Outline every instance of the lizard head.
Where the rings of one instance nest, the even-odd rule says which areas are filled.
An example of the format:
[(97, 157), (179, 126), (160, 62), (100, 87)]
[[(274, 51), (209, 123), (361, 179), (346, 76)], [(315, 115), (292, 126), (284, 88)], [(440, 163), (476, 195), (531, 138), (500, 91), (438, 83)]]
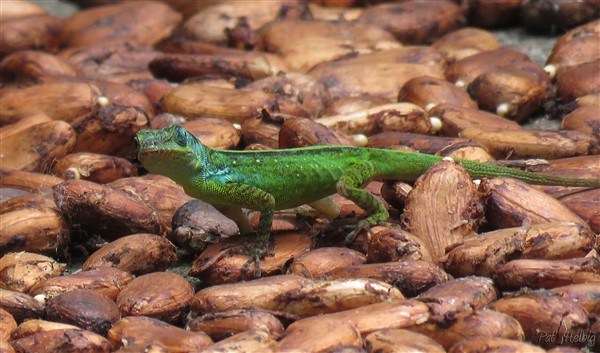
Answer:
[(135, 137), (135, 141), (137, 149), (137, 157), (140, 162), (146, 169), (152, 173), (163, 175), (169, 177), (177, 182), (181, 179), (185, 179), (198, 173), (206, 157), (207, 149), (196, 137), (181, 127), (176, 125), (172, 125), (159, 130), (155, 130), (145, 129), (138, 132)]

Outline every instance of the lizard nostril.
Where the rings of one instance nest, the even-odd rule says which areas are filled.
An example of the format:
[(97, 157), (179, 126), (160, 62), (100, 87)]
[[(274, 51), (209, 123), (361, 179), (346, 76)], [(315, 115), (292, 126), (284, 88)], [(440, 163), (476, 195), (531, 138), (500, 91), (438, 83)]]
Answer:
[(138, 136), (136, 136), (138, 135), (134, 136), (134, 141), (136, 150), (140, 148), (140, 142)]

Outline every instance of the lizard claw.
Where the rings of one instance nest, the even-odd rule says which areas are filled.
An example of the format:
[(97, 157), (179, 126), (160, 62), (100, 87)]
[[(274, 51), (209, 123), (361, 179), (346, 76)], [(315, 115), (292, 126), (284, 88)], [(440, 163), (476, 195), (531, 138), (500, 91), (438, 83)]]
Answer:
[(353, 242), (358, 234), (362, 231), (365, 230), (372, 236), (371, 225), (369, 221), (365, 219), (360, 221), (359, 221), (355, 229), (348, 234), (345, 239), (346, 244), (349, 244)]
[(261, 276), (260, 263), (260, 257), (254, 256), (250, 256), (250, 257), (242, 267), (241, 270), (243, 277), (247, 273), (249, 269), (251, 264), (254, 263), (254, 272), (253, 274), (255, 278), (260, 278)]
[(256, 279), (261, 277), (260, 260), (263, 256), (267, 254), (267, 249), (262, 249), (258, 247), (254, 247), (247, 250), (243, 252), (250, 257), (242, 267), (241, 271), (244, 276), (248, 271), (252, 263), (254, 263), (254, 270), (253, 274)]

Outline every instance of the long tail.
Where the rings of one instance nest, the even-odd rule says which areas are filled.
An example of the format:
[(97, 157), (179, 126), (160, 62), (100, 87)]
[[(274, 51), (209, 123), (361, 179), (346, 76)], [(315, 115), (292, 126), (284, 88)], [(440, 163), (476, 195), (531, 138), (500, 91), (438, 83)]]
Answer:
[(579, 187), (585, 187), (600, 188), (600, 179), (585, 179), (562, 177), (540, 173), (536, 173), (500, 166), (486, 164), (463, 160), (458, 161), (463, 165), (472, 178), (478, 178), (509, 177), (519, 179), (531, 184), (544, 185), (572, 186)]

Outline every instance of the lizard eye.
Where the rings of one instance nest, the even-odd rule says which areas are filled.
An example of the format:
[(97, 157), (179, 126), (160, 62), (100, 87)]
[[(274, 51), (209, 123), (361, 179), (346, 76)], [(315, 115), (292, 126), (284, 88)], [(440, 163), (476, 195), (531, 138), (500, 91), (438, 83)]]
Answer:
[(182, 147), (186, 147), (187, 143), (186, 132), (183, 128), (179, 127), (177, 127), (174, 132), (173, 139), (174, 137), (175, 142), (181, 146)]

